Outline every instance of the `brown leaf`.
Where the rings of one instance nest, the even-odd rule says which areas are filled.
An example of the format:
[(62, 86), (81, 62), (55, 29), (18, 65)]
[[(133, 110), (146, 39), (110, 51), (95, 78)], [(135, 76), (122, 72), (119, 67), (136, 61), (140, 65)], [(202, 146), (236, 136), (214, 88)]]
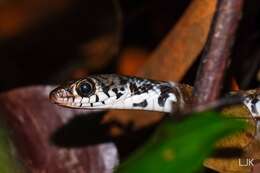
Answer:
[(118, 67), (118, 73), (131, 76), (135, 75), (138, 71), (144, 64), (145, 62), (148, 58), (148, 52), (145, 51), (145, 50), (137, 48), (130, 47), (123, 50), (120, 57), (118, 65), (119, 64), (120, 64)]
[(216, 0), (193, 0), (179, 21), (162, 41), (158, 48), (152, 53), (150, 60), (146, 64), (140, 71), (140, 75), (160, 80), (166, 80), (179, 81), (184, 75), (195, 60), (203, 48), (207, 39), (208, 34), (212, 18), (214, 14), (216, 5)]
[[(118, 56), (121, 41), (122, 29), (122, 14), (121, 9), (117, 0), (112, 1), (90, 1), (91, 3), (87, 5), (90, 8), (86, 9), (90, 15), (89, 14), (87, 19), (89, 27), (87, 28), (92, 28), (92, 31), (87, 31), (91, 33), (86, 43), (83, 44), (81, 50), (82, 54), (85, 59), (85, 64), (88, 70), (92, 71), (96, 71), (101, 70), (107, 67), (116, 56)], [(106, 8), (98, 8), (100, 4)]]
[[(57, 129), (61, 127), (77, 114), (83, 111), (78, 111), (69, 109), (65, 109), (50, 103), (48, 97), (51, 87), (38, 86), (36, 87), (30, 87), (13, 90), (0, 95), (0, 101), (1, 119), (4, 119), (12, 133), (11, 138), (15, 145), (19, 157), (23, 162), (26, 168), (32, 173), (40, 172), (57, 173), (69, 173), (73, 172), (78, 173), (92, 172), (93, 173), (100, 172), (100, 173), (104, 172), (108, 173), (113, 171), (114, 166), (118, 163), (117, 150), (113, 143), (107, 143), (91, 146), (79, 148), (63, 148), (55, 146), (50, 143), (50, 137)], [(88, 136), (84, 136), (84, 132), (82, 132), (82, 138), (88, 138)], [(91, 113), (84, 111), (84, 115)]]
[[(103, 34), (97, 35), (95, 39), (90, 40), (81, 47), (82, 53), (85, 58), (87, 69), (94, 71), (96, 71), (106, 67), (107, 64), (110, 63), (113, 58), (118, 54), (119, 50), (120, 35), (120, 31), (116, 31), (116, 28), (115, 29), (115, 31), (110, 33), (105, 33), (106, 32), (105, 30)], [(120, 26), (115, 26), (115, 27), (119, 27)]]
[(28, 0), (25, 0), (21, 1), (6, 1), (6, 3), (1, 2), (0, 11), (0, 38), (13, 37), (22, 32), (33, 26), (39, 22), (41, 22), (48, 16), (53, 12), (58, 13), (62, 12), (70, 5), (71, 1), (67, 0), (48, 1), (42, 0), (38, 1)]
[[(159, 46), (154, 52), (151, 56), (147, 63), (139, 70), (138, 76), (141, 76), (155, 79), (164, 80), (168, 80), (177, 81), (181, 80), (181, 79), (200, 53), (206, 41), (210, 26), (211, 22), (215, 9), (216, 4), (216, 0), (193, 0), (179, 21), (172, 29)], [(134, 122), (135, 125), (139, 127), (153, 123), (161, 119), (162, 114), (154, 112), (125, 111), (110, 111), (106, 116), (104, 121), (117, 120), (121, 122)]]
[(240, 106), (231, 106), (223, 110), (223, 113), (227, 114), (230, 118), (242, 118), (247, 122), (249, 126), (245, 132), (239, 133), (223, 139), (223, 140), (219, 141), (217, 145), (217, 148), (233, 148), (240, 149), (243, 153), (240, 154), (242, 155), (232, 157), (230, 158), (220, 158), (222, 157), (216, 158), (210, 158), (205, 161), (204, 164), (206, 167), (210, 168), (219, 172), (238, 172), (244, 173), (249, 172), (251, 171), (251, 167), (241, 166), (239, 164), (239, 158), (242, 164), (248, 158), (257, 158), (250, 153), (252, 142), (254, 142), (255, 130), (255, 121), (253, 120), (251, 115), (247, 108), (243, 105), (238, 105)]

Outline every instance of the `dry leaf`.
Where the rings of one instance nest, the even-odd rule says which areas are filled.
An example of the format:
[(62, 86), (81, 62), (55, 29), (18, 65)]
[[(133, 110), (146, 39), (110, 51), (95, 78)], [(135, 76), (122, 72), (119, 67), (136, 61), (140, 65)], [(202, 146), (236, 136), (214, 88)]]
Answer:
[(231, 118), (241, 118), (245, 120), (248, 124), (249, 126), (245, 132), (236, 134), (229, 137), (225, 138), (222, 140), (217, 144), (217, 148), (235, 148), (240, 149), (244, 152), (242, 156), (240, 156), (233, 158), (210, 158), (205, 161), (204, 164), (206, 167), (210, 168), (219, 172), (231, 172), (244, 173), (249, 172), (251, 171), (251, 167), (242, 166), (238, 165), (240, 160), (240, 163), (244, 163), (247, 158), (255, 158), (249, 152), (251, 144), (254, 140), (255, 133), (256, 129), (255, 126), (256, 126), (255, 122), (252, 118), (251, 114), (247, 108), (243, 105), (239, 105), (237, 106), (232, 106), (228, 107), (223, 110), (223, 113), (228, 115)]
[[(172, 29), (159, 46), (151, 56), (147, 63), (141, 68), (139, 70), (138, 76), (141, 76), (156, 79), (162, 80), (166, 80), (179, 81), (184, 75), (189, 68), (196, 59), (198, 55), (203, 48), (206, 42), (212, 18), (214, 14), (216, 5), (216, 0), (193, 0), (179, 21)], [(146, 125), (151, 124), (161, 119), (162, 115), (161, 113), (153, 112), (124, 111), (123, 111), (110, 111), (106, 116), (104, 121), (117, 120), (121, 122), (133, 122), (136, 126), (141, 127)]]
[[(24, 165), (30, 173), (37, 173), (41, 172), (56, 173), (62, 172), (63, 173), (83, 173), (87, 172), (92, 173), (106, 173), (113, 172), (113, 168), (118, 164), (118, 160), (117, 149), (113, 143), (106, 143), (78, 148), (67, 148), (55, 146), (49, 141), (53, 133), (78, 114), (83, 112), (77, 110), (65, 109), (49, 102), (49, 93), (52, 88), (43, 86), (32, 87), (22, 88), (3, 93), (0, 96), (0, 113), (1, 119), (7, 121), (7, 126), (11, 130), (12, 134), (11, 138), (13, 142), (19, 157), (22, 161)], [(74, 135), (82, 135), (82, 138), (90, 138), (90, 136), (85, 136), (86, 132), (82, 132)], [(84, 115), (91, 112), (84, 111)]]
[(60, 13), (62, 12), (70, 5), (71, 1), (69, 0), (46, 1), (44, 0), (37, 1), (29, 0), (24, 0), (22, 1), (6, 1), (6, 3), (4, 3), (0, 2), (1, 3), (0, 8), (0, 38), (14, 37), (15, 36), (20, 33), (25, 31), (29, 28), (39, 23), (44, 21), (44, 19), (54, 12), (55, 13)]

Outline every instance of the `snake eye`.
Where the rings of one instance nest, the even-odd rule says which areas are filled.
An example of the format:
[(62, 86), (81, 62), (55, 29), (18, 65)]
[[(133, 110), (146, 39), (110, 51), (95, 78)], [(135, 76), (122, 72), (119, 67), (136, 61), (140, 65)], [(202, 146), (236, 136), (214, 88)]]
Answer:
[(76, 88), (77, 93), (82, 97), (87, 97), (91, 94), (93, 89), (92, 84), (86, 81), (81, 81), (83, 82), (80, 82)]

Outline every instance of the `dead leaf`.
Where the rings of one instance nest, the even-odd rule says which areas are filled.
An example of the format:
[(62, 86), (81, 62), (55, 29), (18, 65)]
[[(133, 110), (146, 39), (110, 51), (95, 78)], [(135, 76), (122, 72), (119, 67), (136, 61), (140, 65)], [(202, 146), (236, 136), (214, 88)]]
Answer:
[(185, 74), (200, 53), (204, 46), (206, 42), (211, 23), (215, 10), (216, 4), (216, 0), (193, 0), (179, 21), (162, 41), (158, 48), (153, 52), (150, 59), (140, 71), (139, 75), (155, 79), (162, 80), (166, 80), (179, 81)]
[[(106, 143), (79, 148), (64, 148), (53, 145), (50, 141), (50, 137), (55, 131), (80, 113), (82, 114), (82, 111), (67, 109), (58, 106), (51, 103), (48, 98), (49, 97), (49, 93), (53, 87), (39, 86), (22, 88), (3, 93), (0, 96), (0, 111), (1, 120), (5, 120), (7, 122), (7, 126), (11, 131), (12, 135), (11, 138), (19, 157), (29, 172), (34, 173), (44, 172), (53, 173), (69, 173), (73, 172), (78, 173), (83, 173), (87, 172), (94, 173), (112, 173), (114, 168), (118, 163), (118, 155), (116, 147), (113, 143)], [(84, 136), (85, 132), (74, 135), (82, 135), (82, 138), (88, 138), (91, 136)], [(91, 112), (84, 111), (84, 114), (88, 114)]]
[(233, 148), (242, 149), (240, 150), (244, 153), (240, 156), (229, 158), (211, 158), (207, 159), (204, 163), (205, 166), (214, 170), (225, 173), (228, 172), (245, 173), (250, 172), (252, 168), (249, 166), (240, 166), (239, 164), (239, 160), (241, 164), (242, 163), (248, 158), (255, 158), (250, 152), (252, 143), (254, 140), (254, 138), (256, 130), (256, 126), (255, 122), (252, 118), (251, 114), (247, 108), (243, 105), (240, 105), (236, 106), (232, 106), (228, 107), (223, 110), (223, 113), (228, 115), (228, 117), (233, 118), (241, 118), (247, 122), (249, 126), (245, 132), (242, 132), (223, 139), (219, 141), (216, 147), (219, 148)]
[(144, 50), (136, 48), (131, 48), (131, 47), (123, 50), (120, 57), (118, 65), (119, 64), (120, 64), (117, 71), (121, 74), (127, 75), (134, 76), (137, 72), (144, 64), (145, 62), (148, 58), (148, 52), (147, 52)]
[[(147, 77), (153, 79), (177, 81), (181, 80), (181, 79), (196, 59), (199, 54), (203, 48), (206, 42), (212, 18), (214, 14), (216, 5), (216, 0), (193, 0), (179, 21), (172, 29), (151, 56), (147, 63), (141, 68), (137, 76)], [(122, 111), (110, 111), (105, 117), (104, 121), (118, 120), (120, 122), (133, 122), (137, 127), (141, 127), (146, 125), (151, 124), (161, 119), (163, 114), (155, 112)]]
[(72, 1), (68, 0), (46, 1), (42, 0), (38, 1), (28, 0), (25, 0), (21, 1), (6, 1), (6, 3), (1, 2), (0, 9), (0, 38), (4, 38), (13, 37), (22, 32), (24, 32), (29, 28), (30, 28), (36, 24), (43, 21), (47, 17), (54, 12), (55, 13), (60, 13), (64, 11), (69, 6)]

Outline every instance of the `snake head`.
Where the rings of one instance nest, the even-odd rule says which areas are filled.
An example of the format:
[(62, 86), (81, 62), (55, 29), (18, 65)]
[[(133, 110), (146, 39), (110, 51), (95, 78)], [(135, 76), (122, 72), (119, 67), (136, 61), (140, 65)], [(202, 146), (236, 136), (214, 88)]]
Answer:
[(82, 108), (86, 109), (101, 108), (105, 108), (109, 107), (113, 103), (119, 101), (119, 97), (123, 96), (126, 90), (127, 85), (123, 85), (117, 82), (118, 78), (112, 78), (111, 75), (100, 75), (98, 76), (90, 76), (84, 79), (77, 80), (75, 81), (71, 81), (60, 86), (56, 88), (50, 93), (49, 97), (51, 101), (59, 105), (71, 108)]
[[(51, 91), (49, 97), (51, 101), (59, 105), (72, 108), (78, 108), (82, 107), (82, 103), (91, 103), (90, 100), (90, 99), (94, 94), (95, 96), (95, 84), (92, 80), (87, 78), (88, 79), (82, 79), (75, 81), (71, 81), (60, 86)], [(91, 99), (93, 100), (92, 102), (95, 100)]]
[[(170, 112), (172, 108), (172, 102), (177, 102), (178, 89), (176, 89), (177, 85), (167, 82), (157, 81), (135, 77), (131, 77), (112, 74), (106, 74), (104, 75), (95, 75), (82, 79), (62, 85), (55, 89), (50, 93), (50, 97), (51, 101), (59, 105), (71, 108), (96, 109), (126, 109), (149, 110), (154, 110), (164, 112)], [(183, 103), (181, 101), (177, 103)]]

